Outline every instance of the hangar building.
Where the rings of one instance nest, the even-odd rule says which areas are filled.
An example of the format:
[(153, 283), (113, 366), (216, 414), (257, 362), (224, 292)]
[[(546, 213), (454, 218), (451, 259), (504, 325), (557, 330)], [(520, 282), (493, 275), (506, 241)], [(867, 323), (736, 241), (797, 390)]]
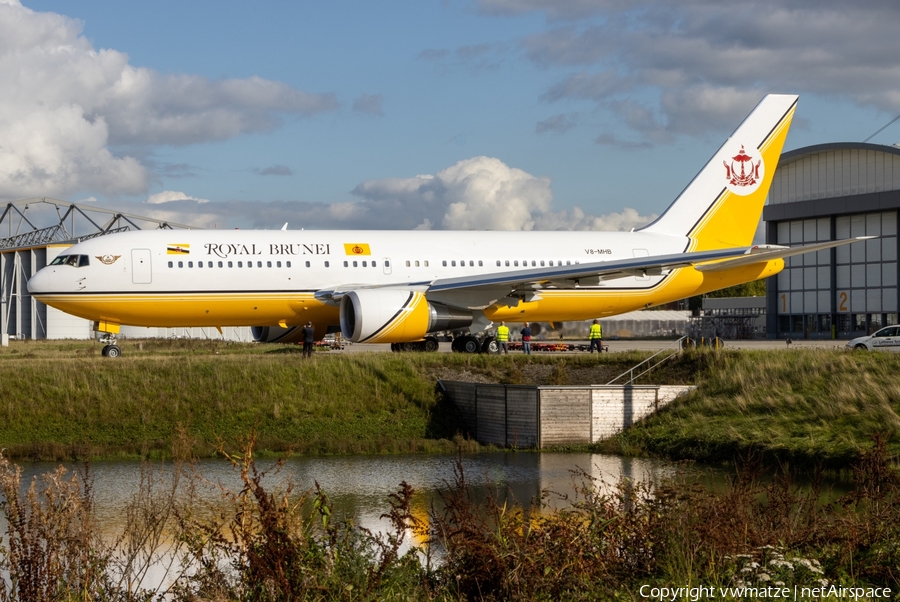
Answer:
[(796, 149), (782, 154), (763, 214), (767, 243), (792, 246), (869, 235), (879, 238), (788, 259), (784, 271), (767, 281), (767, 329), (769, 338), (851, 338), (869, 333), (883, 326), (898, 323), (898, 210), (900, 206), (900, 148), (864, 143), (833, 143)]

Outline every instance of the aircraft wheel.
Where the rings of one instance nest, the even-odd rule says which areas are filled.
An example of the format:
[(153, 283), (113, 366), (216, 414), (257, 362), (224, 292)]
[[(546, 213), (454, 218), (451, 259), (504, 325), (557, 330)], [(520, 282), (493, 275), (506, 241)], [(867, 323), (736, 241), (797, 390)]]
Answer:
[(488, 337), (482, 344), (481, 349), (482, 353), (493, 354), (495, 355), (500, 353), (500, 349), (499, 342), (493, 337)]
[(424, 351), (429, 352), (434, 352), (438, 351), (439, 347), (439, 343), (437, 339), (433, 337), (427, 337), (424, 341)]
[(478, 340), (474, 337), (469, 335), (464, 337), (460, 346), (461, 350), (466, 353), (478, 353), (480, 349), (480, 345)]
[(391, 343), (390, 346), (391, 351), (396, 353), (397, 351), (398, 353), (398, 345), (395, 343)]
[(452, 340), (451, 345), (451, 350), (454, 352), (461, 352), (463, 351), (461, 347), (462, 342), (464, 337), (457, 337)]
[(121, 354), (120, 348), (115, 345), (109, 345), (104, 348), (106, 352), (105, 355), (111, 358), (118, 358)]
[(106, 345), (102, 348), (101, 354), (104, 358), (105, 357), (108, 355), (108, 352), (110, 345)]

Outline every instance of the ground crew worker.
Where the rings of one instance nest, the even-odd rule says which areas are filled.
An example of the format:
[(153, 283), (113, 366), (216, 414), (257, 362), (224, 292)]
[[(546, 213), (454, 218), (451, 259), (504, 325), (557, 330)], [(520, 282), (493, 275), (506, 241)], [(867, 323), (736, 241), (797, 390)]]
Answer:
[(532, 334), (532, 330), (528, 323), (524, 323), (524, 328), (520, 332), (522, 337), (523, 351), (525, 354), (530, 355), (531, 353), (530, 342)]
[(589, 352), (593, 353), (595, 345), (599, 354), (602, 352), (602, 329), (598, 320), (594, 319), (590, 329), (589, 335), (590, 343)]
[(303, 357), (312, 357), (313, 350), (315, 339), (315, 331), (310, 321), (306, 325), (302, 330), (303, 342)]
[(509, 336), (510, 332), (508, 327), (504, 324), (503, 320), (496, 330), (496, 335), (499, 346), (501, 352), (508, 354), (508, 348)]

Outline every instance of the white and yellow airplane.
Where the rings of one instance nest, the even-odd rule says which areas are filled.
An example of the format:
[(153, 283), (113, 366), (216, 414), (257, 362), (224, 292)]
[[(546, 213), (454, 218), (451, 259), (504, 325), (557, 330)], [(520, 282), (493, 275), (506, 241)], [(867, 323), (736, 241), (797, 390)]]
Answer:
[(767, 95), (663, 214), (651, 224), (633, 232), (391, 231), (259, 231), (237, 230), (134, 231), (98, 237), (70, 246), (29, 280), (28, 289), (40, 302), (92, 321), (106, 344), (103, 355), (119, 356), (115, 341), (120, 325), (171, 327), (215, 326), (252, 326), (257, 341), (296, 342), (301, 325), (312, 322), (318, 338), (339, 328), (345, 338), (358, 343), (394, 343), (435, 350), (438, 342), (430, 333), (449, 330), (464, 333), (454, 347), (471, 353), (493, 345), (474, 336), (500, 321), (515, 322), (584, 320), (646, 308), (777, 274), (783, 269), (785, 257), (851, 243), (853, 239), (797, 247), (751, 246), (797, 102), (795, 95)]

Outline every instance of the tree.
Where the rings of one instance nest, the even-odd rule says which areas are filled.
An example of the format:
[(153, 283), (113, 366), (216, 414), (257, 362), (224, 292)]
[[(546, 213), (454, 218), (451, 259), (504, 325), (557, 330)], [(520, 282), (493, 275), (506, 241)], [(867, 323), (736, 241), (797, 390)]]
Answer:
[(765, 296), (766, 292), (765, 278), (753, 281), (737, 285), (708, 293), (705, 297), (714, 298), (740, 297), (757, 296)]

